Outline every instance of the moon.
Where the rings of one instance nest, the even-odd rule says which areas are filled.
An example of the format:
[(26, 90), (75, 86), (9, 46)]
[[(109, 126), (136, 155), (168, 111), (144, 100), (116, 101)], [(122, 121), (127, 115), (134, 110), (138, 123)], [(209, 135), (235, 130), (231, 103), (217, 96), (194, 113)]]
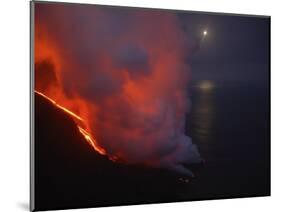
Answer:
[(203, 36), (206, 36), (208, 34), (207, 30), (204, 30), (203, 32)]

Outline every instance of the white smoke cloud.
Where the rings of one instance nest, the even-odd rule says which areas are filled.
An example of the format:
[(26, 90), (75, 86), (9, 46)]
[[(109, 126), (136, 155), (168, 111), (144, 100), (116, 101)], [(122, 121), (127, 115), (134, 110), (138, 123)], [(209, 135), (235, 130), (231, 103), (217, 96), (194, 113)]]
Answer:
[[(190, 78), (190, 67), (185, 61), (188, 43), (187, 36), (182, 30), (177, 15), (169, 12), (114, 9), (67, 5), (42, 4), (36, 6), (36, 19), (41, 37), (47, 36), (39, 42), (47, 40), (49, 44), (54, 46), (61, 61), (60, 66), (56, 69), (62, 92), (69, 100), (73, 100), (73, 108), (79, 108), (79, 104), (87, 105), (80, 112), (81, 116), (86, 117), (90, 130), (98, 142), (106, 151), (109, 156), (113, 156), (128, 164), (144, 164), (149, 166), (166, 168), (187, 176), (193, 175), (185, 166), (191, 163), (199, 163), (201, 159), (197, 148), (192, 142), (191, 138), (185, 135), (185, 117), (190, 108), (187, 91)], [(44, 49), (39, 53), (44, 55)]]

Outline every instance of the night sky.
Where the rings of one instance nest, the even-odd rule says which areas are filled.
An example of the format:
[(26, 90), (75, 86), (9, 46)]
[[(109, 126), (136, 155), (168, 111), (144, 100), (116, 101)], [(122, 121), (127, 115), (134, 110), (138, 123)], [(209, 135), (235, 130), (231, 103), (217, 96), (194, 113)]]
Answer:
[(217, 83), (228, 83), (232, 84), (239, 83), (266, 83), (268, 78), (269, 68), (269, 55), (270, 47), (269, 43), (270, 35), (270, 18), (259, 16), (243, 16), (219, 14), (218, 15), (214, 14), (180, 13), (179, 16), (188, 35), (198, 42), (202, 37), (203, 30), (208, 30), (208, 34), (198, 49), (197, 47), (191, 57), (193, 81), (202, 80), (211, 80)]

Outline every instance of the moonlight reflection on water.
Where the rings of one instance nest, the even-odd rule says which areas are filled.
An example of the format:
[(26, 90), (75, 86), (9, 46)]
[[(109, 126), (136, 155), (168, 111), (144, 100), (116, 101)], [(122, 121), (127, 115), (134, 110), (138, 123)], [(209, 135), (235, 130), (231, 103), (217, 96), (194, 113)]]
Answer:
[(214, 97), (215, 91), (215, 87), (214, 83), (210, 81), (205, 80), (199, 82), (196, 86), (194, 92), (194, 99), (192, 100), (193, 104), (192, 109), (192, 137), (202, 151), (203, 156), (205, 151), (209, 152), (212, 145), (213, 133), (214, 128), (215, 110), (215, 101)]
[(206, 80), (202, 80), (204, 81), (199, 82), (197, 86), (202, 92), (207, 91), (211, 91), (214, 87), (214, 83), (210, 81)]

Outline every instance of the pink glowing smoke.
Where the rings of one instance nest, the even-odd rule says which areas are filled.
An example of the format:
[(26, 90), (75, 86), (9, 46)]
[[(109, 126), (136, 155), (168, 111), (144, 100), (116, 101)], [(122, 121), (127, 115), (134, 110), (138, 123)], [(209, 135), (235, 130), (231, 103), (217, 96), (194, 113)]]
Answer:
[(185, 118), (190, 106), (187, 92), (190, 78), (190, 68), (185, 58), (188, 53), (188, 36), (182, 31), (177, 15), (173, 12), (77, 5), (45, 4), (36, 4), (35, 13), (35, 40), (36, 86), (40, 90), (78, 113), (86, 122), (86, 126), (109, 157), (113, 157), (122, 162), (130, 164), (144, 164), (149, 166), (166, 168), (188, 176), (193, 174), (184, 166), (191, 163), (199, 163), (201, 159), (196, 146), (192, 143), (191, 138), (185, 135)]

